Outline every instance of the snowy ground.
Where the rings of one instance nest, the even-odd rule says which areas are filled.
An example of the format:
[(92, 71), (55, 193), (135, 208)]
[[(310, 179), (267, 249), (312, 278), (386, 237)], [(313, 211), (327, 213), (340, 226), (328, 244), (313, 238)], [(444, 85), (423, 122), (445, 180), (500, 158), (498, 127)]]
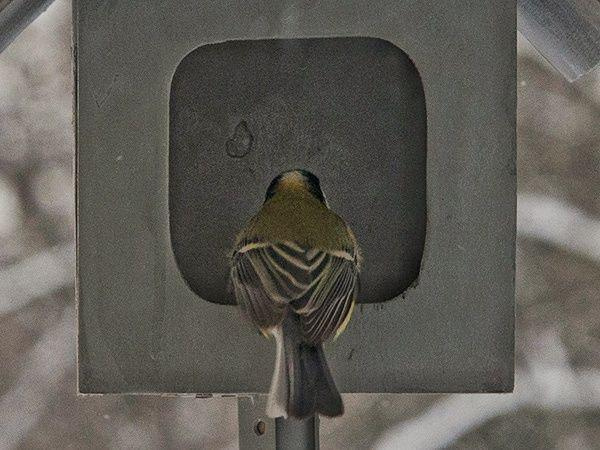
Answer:
[[(347, 396), (347, 414), (340, 420), (322, 420), (322, 449), (383, 448), (600, 448), (600, 229), (600, 75), (590, 76), (570, 86), (536, 54), (524, 40), (519, 40), (518, 115), (519, 236), (517, 254), (517, 375), (514, 395), (374, 395)], [(69, 1), (59, 0), (0, 55), (0, 386), (0, 448), (237, 448), (237, 413), (234, 399), (208, 400), (112, 396), (79, 398), (75, 397), (74, 230), (72, 95)]]

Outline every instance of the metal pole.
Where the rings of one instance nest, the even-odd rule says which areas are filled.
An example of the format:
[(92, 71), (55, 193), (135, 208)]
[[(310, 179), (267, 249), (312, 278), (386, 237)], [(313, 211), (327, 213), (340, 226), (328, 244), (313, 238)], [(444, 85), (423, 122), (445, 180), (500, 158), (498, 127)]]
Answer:
[(574, 81), (597, 66), (600, 61), (600, 2), (596, 0), (518, 0), (517, 5), (518, 29), (547, 60), (565, 77), (570, 81)]
[(0, 53), (40, 14), (47, 9), (54, 0), (0, 0)]
[(279, 418), (275, 420), (275, 428), (276, 450), (315, 450), (319, 448), (319, 423), (318, 416), (302, 420), (292, 419), (287, 419)]

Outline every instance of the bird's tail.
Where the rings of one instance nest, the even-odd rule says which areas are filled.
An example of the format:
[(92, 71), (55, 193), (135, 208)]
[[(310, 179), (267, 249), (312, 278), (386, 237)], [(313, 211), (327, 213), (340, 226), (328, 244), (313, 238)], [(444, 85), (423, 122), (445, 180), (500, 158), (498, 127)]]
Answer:
[(331, 417), (342, 415), (344, 409), (341, 397), (336, 387), (328, 367), (321, 344), (315, 346), (303, 343), (300, 325), (296, 317), (292, 314), (288, 314), (281, 325), (274, 330), (277, 349), (276, 362), (267, 405), (267, 415), (272, 418), (292, 416), (298, 418), (309, 417), (317, 413)]

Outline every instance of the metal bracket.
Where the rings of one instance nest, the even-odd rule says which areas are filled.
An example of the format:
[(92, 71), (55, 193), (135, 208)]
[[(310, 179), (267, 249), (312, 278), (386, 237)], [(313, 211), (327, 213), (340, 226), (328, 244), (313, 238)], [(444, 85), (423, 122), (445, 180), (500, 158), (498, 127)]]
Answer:
[(0, 0), (0, 53), (40, 14), (47, 9), (54, 0)]
[(315, 417), (302, 420), (277, 418), (276, 420), (268, 418), (265, 414), (267, 399), (267, 395), (259, 394), (251, 396), (238, 396), (238, 412), (239, 446), (240, 450), (315, 450), (319, 448), (319, 418)]
[(270, 450), (275, 449), (276, 442), (275, 427), (275, 420), (267, 417), (265, 413), (267, 397), (266, 395), (255, 395), (251, 396), (238, 396), (238, 417), (239, 439), (239, 450)]
[(549, 62), (555, 68), (570, 81), (574, 81), (583, 75), (593, 70), (600, 63), (600, 3), (595, 0), (519, 0), (517, 4), (518, 18), (518, 29)]

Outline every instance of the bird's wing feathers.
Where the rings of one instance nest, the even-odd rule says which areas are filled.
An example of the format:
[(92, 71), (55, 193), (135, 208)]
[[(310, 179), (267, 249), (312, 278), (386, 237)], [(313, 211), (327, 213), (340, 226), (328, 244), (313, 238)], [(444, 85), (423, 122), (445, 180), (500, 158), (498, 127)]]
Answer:
[(264, 283), (252, 262), (251, 253), (247, 252), (245, 253), (238, 253), (234, 255), (231, 273), (231, 278), (233, 289), (239, 305), (241, 309), (248, 317), (255, 324), (262, 330), (266, 330), (281, 322), (283, 316), (285, 304), (272, 298), (267, 292), (263, 283)]
[(354, 261), (338, 255), (327, 253), (326, 258), (326, 263), (321, 274), (321, 280), (300, 299), (295, 301), (294, 305), (297, 313), (302, 316), (302, 323), (304, 335), (306, 340), (313, 343), (321, 342), (329, 338), (346, 323), (346, 319), (350, 313), (356, 296), (357, 286), (357, 268)]
[(343, 251), (306, 250), (291, 242), (273, 244), (265, 243), (249, 243), (241, 246), (234, 254), (231, 276), (235, 293), (241, 308), (257, 326), (264, 330), (281, 323), (287, 304), (299, 315), (306, 341), (316, 343), (327, 339), (345, 323), (355, 298), (358, 273), (356, 255)]

